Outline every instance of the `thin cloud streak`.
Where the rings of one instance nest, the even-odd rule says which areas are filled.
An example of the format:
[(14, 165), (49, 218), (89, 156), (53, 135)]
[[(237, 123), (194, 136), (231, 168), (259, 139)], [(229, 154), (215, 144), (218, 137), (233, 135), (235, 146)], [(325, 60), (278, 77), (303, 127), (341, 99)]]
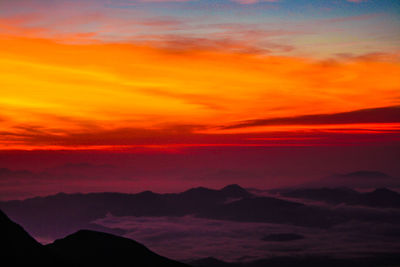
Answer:
[(392, 107), (388, 107), (368, 109), (364, 109), (355, 111), (332, 114), (324, 114), (306, 115), (294, 117), (261, 119), (250, 120), (227, 126), (221, 127), (221, 129), (231, 129), (251, 127), (262, 126), (285, 125), (318, 125), (341, 124), (375, 123), (400, 123), (400, 106), (394, 106)]

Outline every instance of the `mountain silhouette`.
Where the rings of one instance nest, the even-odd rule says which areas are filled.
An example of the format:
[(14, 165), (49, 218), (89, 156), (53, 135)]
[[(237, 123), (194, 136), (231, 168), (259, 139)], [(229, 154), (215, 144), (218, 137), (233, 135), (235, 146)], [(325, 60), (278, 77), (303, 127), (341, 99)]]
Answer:
[(356, 204), (374, 207), (381, 207), (400, 208), (400, 194), (394, 191), (390, 190), (386, 188), (379, 188), (375, 190), (374, 191), (362, 194), (360, 194), (359, 199), (355, 200), (354, 203), (349, 203), (352, 204)]
[(229, 185), (219, 190), (201, 187), (193, 188), (181, 193), (165, 194), (159, 194), (149, 191), (134, 194), (112, 193), (68, 194), (62, 193), (45, 197), (39, 197), (18, 201), (0, 202), (0, 206), (12, 219), (20, 224), (32, 235), (57, 239), (65, 237), (81, 229), (85, 229), (104, 232), (117, 235), (125, 234), (124, 229), (112, 229), (95, 224), (96, 220), (104, 218), (109, 214), (116, 216), (154, 217), (183, 216), (190, 215), (200, 218), (246, 222), (261, 222), (285, 224), (310, 227), (327, 228), (345, 222), (353, 220), (364, 220), (394, 221), (392, 219), (381, 216), (362, 216), (358, 213), (348, 212), (336, 209), (332, 209), (319, 205), (314, 205), (299, 203), (300, 199), (316, 200), (332, 204), (342, 204), (375, 207), (383, 207), (396, 208), (400, 207), (400, 194), (388, 189), (381, 189), (368, 193), (361, 193), (347, 188), (320, 188), (289, 190), (281, 192), (282, 196), (299, 199), (299, 201), (295, 201), (273, 197), (262, 197), (253, 195), (238, 185)]
[(51, 253), (42, 245), (34, 239), (20, 226), (12, 221), (0, 210), (0, 229), (1, 259), (2, 263), (7, 263), (7, 266), (66, 266), (68, 265), (55, 255)]
[(29, 232), (35, 236), (50, 236), (54, 238), (60, 238), (73, 233), (80, 229), (99, 230), (114, 234), (118, 234), (122, 231), (107, 229), (101, 229), (92, 223), (97, 219), (105, 217), (108, 213), (118, 216), (182, 216), (192, 214), (205, 214), (216, 206), (220, 206), (232, 199), (251, 198), (253, 195), (237, 185), (230, 185), (218, 190), (210, 189), (201, 187), (191, 189), (181, 193), (165, 194), (159, 194), (149, 191), (134, 194), (112, 193), (66, 194), (62, 193), (45, 197), (38, 197), (22, 200), (0, 202), (0, 208), (4, 210), (13, 219), (24, 226)]
[(252, 194), (248, 192), (248, 191), (236, 184), (233, 184), (226, 186), (220, 190), (226, 197), (234, 198), (238, 198), (251, 197), (252, 195)]
[(9, 266), (101, 266), (136, 266), (151, 267), (155, 266), (166, 267), (184, 267), (188, 265), (162, 257), (151, 251), (144, 246), (133, 240), (105, 233), (86, 230), (81, 230), (73, 234), (62, 239), (56, 240), (54, 243), (44, 246), (39, 243), (34, 239), (20, 226), (12, 221), (0, 210), (0, 220), (1, 252), (2, 254), (1, 261)]
[(69, 258), (74, 262), (78, 262), (82, 266), (136, 266), (150, 267), (154, 266), (175, 267), (184, 267), (188, 265), (174, 261), (158, 255), (151, 251), (141, 244), (133, 240), (105, 233), (87, 230), (81, 230), (62, 239), (57, 240), (53, 243), (46, 246), (51, 250), (59, 254)]
[(97, 230), (114, 234), (124, 234), (122, 229), (106, 229), (97, 227), (93, 222), (104, 217), (108, 214), (116, 216), (134, 216), (138, 217), (147, 216), (155, 217), (192, 215), (202, 218), (250, 222), (262, 222), (283, 223), (303, 226), (318, 227), (328, 227), (343, 220), (335, 215), (321, 209), (290, 201), (269, 197), (256, 197), (238, 185), (229, 185), (219, 190), (210, 189), (202, 187), (194, 188), (181, 193), (167, 194), (159, 194), (149, 191), (142, 192), (137, 194), (107, 193), (73, 194), (60, 194), (44, 197), (40, 197), (19, 201), (0, 202), (0, 207), (5, 211), (16, 221), (24, 226), (33, 236), (45, 236), (57, 239), (73, 233), (80, 229)]

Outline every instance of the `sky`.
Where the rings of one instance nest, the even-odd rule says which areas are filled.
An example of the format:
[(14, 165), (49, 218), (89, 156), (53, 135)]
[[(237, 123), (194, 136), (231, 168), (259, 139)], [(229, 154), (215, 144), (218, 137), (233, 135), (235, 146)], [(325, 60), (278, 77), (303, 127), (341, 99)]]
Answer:
[[(41, 175), (50, 169), (71, 164), (111, 165), (124, 171), (122, 176), (139, 176), (147, 181), (137, 188), (152, 187), (162, 190), (202, 183), (215, 186), (231, 181), (257, 186), (270, 186), (300, 182), (307, 178), (361, 169), (377, 169), (395, 176), (400, 174), (396, 162), (400, 140), (400, 5), (398, 0), (259, 0), (142, 0), (56, 1), (6, 0), (0, 2), (0, 165), (8, 172), (22, 170), (33, 171)], [(70, 187), (70, 176), (64, 174), (57, 183), (66, 185), (44, 191), (107, 190), (111, 184), (116, 191), (125, 189), (124, 184), (111, 179), (102, 187), (97, 180)], [(13, 175), (1, 175), (4, 192), (11, 193), (26, 186), (26, 180), (16, 182)], [(42, 185), (24, 190), (30, 194), (44, 193)], [(199, 172), (211, 179), (191, 178), (189, 183), (180, 183), (190, 176), (195, 177)], [(142, 166), (154, 166), (145, 170), (138, 171)], [(261, 177), (251, 182), (249, 177)]]

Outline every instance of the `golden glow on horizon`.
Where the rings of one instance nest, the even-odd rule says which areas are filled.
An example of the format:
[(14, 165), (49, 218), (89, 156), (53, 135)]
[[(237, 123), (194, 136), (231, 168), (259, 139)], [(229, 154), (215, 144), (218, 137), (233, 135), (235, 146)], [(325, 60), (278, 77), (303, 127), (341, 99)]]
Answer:
[[(201, 125), (210, 130), (198, 131), (216, 134), (228, 132), (214, 129), (219, 126), (245, 120), (344, 112), (360, 109), (400, 105), (400, 64), (396, 61), (384, 61), (377, 58), (319, 62), (304, 58), (271, 56), (204, 50), (175, 51), (158, 49), (151, 45), (123, 44), (111, 43), (69, 44), (59, 40), (39, 39), (0, 35), (0, 127), (7, 135), (1, 137), (0, 149), (51, 147), (55, 144), (40, 144), (24, 143), (24, 133), (38, 131), (62, 137), (67, 133), (80, 133), (127, 128), (160, 129), (173, 125)], [(259, 131), (295, 131), (321, 128), (318, 126), (273, 126), (260, 128), (231, 130), (232, 134)], [(398, 125), (375, 124), (381, 130), (398, 128)], [(371, 125), (352, 125), (351, 127), (365, 127), (369, 130)], [(331, 127), (320, 126), (326, 129), (339, 127), (335, 125)]]

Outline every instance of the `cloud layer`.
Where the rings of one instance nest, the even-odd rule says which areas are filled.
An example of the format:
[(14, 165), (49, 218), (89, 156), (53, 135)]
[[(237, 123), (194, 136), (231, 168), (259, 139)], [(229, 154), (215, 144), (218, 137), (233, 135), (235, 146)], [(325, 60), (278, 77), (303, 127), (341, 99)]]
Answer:
[[(172, 258), (184, 260), (208, 257), (214, 257), (229, 261), (248, 260), (278, 256), (311, 255), (327, 255), (337, 257), (345, 257), (366, 255), (371, 252), (377, 253), (382, 252), (394, 252), (400, 248), (395, 241), (397, 237), (392, 234), (400, 230), (397, 226), (388, 224), (353, 222), (343, 224), (328, 230), (306, 228), (284, 225), (260, 223), (246, 223), (201, 219), (188, 216), (184, 217), (115, 217), (111, 215), (95, 222), (106, 227), (126, 229), (128, 232), (125, 236), (135, 239), (157, 252)], [(278, 233), (294, 233), (302, 235), (306, 238), (285, 242), (263, 241), (264, 236)]]

